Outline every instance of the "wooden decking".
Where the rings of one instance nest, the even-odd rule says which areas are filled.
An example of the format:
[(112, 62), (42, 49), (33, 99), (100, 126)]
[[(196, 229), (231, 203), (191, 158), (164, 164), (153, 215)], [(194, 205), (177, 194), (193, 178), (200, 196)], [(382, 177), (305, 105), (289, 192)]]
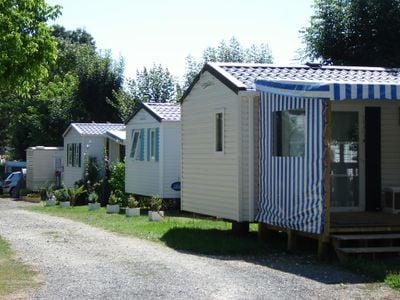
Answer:
[(375, 232), (400, 232), (400, 215), (380, 212), (354, 212), (350, 213), (330, 213), (330, 233), (346, 232), (350, 233)]

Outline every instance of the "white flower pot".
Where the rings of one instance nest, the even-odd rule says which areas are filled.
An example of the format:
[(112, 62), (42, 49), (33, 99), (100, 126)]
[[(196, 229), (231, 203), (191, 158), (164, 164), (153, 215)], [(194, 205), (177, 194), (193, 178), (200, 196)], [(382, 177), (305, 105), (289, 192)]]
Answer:
[(100, 203), (96, 202), (97, 203), (88, 203), (88, 209), (89, 211), (93, 211), (99, 209), (100, 207)]
[(55, 206), (56, 204), (56, 200), (52, 199), (48, 199), (47, 201), (46, 199), (46, 206)]
[(140, 208), (126, 208), (125, 213), (126, 211), (126, 216), (129, 217), (140, 216)]
[(107, 213), (119, 213), (120, 207), (118, 204), (107, 204), (106, 211), (107, 209)]
[(70, 207), (70, 201), (62, 201), (64, 202), (60, 202), (60, 207), (66, 208), (64, 207)]
[(148, 212), (149, 220), (150, 221), (162, 221), (164, 217), (164, 211), (150, 211)]

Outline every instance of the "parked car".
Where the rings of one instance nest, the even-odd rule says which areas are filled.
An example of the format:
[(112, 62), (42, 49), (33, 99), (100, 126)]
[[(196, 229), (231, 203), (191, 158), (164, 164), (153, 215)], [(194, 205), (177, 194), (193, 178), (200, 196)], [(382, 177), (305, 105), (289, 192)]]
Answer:
[(3, 193), (9, 193), (12, 197), (20, 181), (23, 180), (23, 173), (20, 171), (17, 172), (14, 172), (12, 173), (4, 180), (2, 188), (3, 188)]

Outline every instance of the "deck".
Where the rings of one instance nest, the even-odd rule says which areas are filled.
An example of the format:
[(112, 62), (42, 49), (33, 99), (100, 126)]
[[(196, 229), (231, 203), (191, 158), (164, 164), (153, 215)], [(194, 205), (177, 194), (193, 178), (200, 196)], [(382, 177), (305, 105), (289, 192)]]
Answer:
[(350, 233), (375, 232), (400, 232), (400, 214), (395, 214), (380, 212), (353, 212), (349, 213), (330, 213), (330, 232), (333, 233), (346, 232)]

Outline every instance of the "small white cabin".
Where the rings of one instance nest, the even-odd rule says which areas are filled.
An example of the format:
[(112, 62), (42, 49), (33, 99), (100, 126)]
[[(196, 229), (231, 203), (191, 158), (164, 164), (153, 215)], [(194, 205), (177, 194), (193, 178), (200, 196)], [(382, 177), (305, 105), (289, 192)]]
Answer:
[[(117, 138), (112, 140), (107, 137), (107, 131), (125, 131), (125, 125), (117, 123), (71, 123), (70, 125), (63, 134), (64, 140), (64, 184), (68, 187), (74, 186), (74, 183), (82, 179), (84, 174), (85, 163), (85, 159), (95, 158), (98, 164), (101, 165), (105, 155), (105, 148), (110, 153), (109, 149), (116, 147), (114, 143), (121, 145), (123, 145), (123, 139), (116, 143)], [(114, 157), (110, 162), (122, 160), (113, 149)]]
[(137, 109), (126, 125), (126, 143), (127, 147), (126, 160), (125, 191), (129, 193), (145, 196), (159, 195), (163, 199), (175, 199), (180, 198), (180, 105), (175, 103), (143, 103), (139, 109)]
[(27, 148), (26, 152), (27, 162), (27, 174), (26, 181), (27, 189), (34, 191), (38, 191), (42, 188), (46, 187), (52, 184), (57, 184), (57, 178), (62, 179), (63, 159), (63, 147), (51, 147), (37, 146)]

